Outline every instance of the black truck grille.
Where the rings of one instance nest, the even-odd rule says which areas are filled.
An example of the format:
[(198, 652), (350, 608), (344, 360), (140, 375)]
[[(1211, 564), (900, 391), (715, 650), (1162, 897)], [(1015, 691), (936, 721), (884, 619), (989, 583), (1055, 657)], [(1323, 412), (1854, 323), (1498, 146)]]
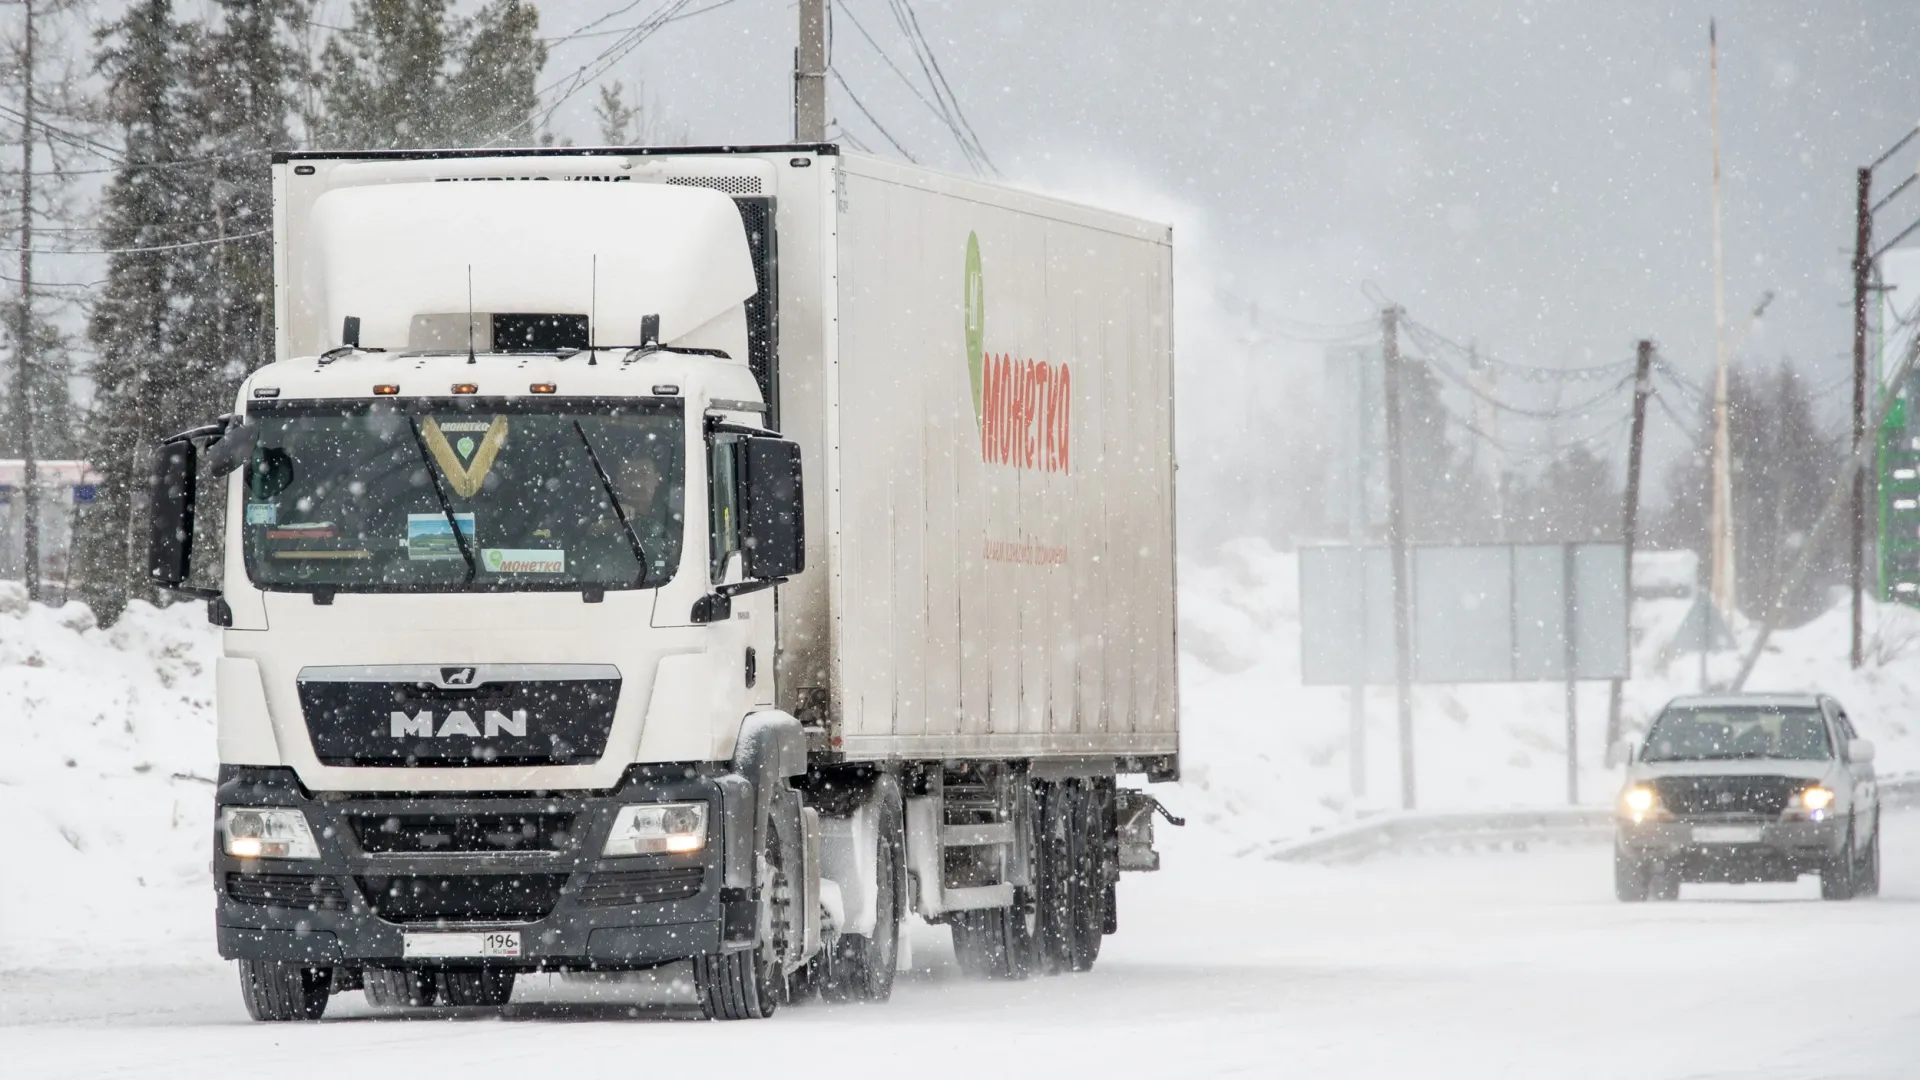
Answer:
[(1664, 807), (1671, 813), (1678, 815), (1717, 814), (1742, 814), (1774, 817), (1782, 813), (1794, 793), (1810, 785), (1810, 781), (1778, 776), (1711, 776), (1707, 777), (1661, 777), (1651, 781)]
[(429, 767), (591, 764), (602, 756), (614, 717), (622, 680), (615, 678), (492, 680), (469, 687), (446, 688), (423, 682), (354, 680), (303, 676), (297, 683), (302, 710), (320, 763), (331, 766), (408, 766)]
[(515, 921), (531, 921), (546, 917), (557, 903), (567, 879), (566, 874), (523, 874), (515, 875), (409, 876), (361, 876), (356, 881), (369, 906), (382, 919), (397, 923)]
[(689, 867), (598, 873), (590, 875), (577, 894), (578, 902), (584, 906), (625, 906), (685, 899), (698, 894), (704, 878), (704, 867)]
[(446, 852), (556, 852), (572, 848), (573, 813), (505, 813), (469, 815), (395, 814), (355, 815), (348, 820), (361, 849), (370, 854), (428, 854)]
[(316, 910), (338, 910), (347, 907), (345, 891), (336, 878), (306, 875), (259, 873), (230, 873), (224, 878), (228, 898), (240, 903), (278, 908)]

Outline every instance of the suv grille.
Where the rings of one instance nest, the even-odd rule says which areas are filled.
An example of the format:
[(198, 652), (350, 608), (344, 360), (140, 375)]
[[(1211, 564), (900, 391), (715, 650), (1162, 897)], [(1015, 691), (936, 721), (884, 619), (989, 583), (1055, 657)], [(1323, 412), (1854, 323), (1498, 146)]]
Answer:
[(1774, 776), (1716, 776), (1712, 777), (1670, 777), (1656, 778), (1650, 781), (1668, 811), (1677, 815), (1708, 814), (1740, 814), (1776, 817), (1783, 812), (1791, 796), (1811, 783), (1805, 780)]
[(704, 878), (704, 867), (688, 867), (591, 874), (578, 894), (578, 902), (584, 906), (625, 906), (685, 899), (698, 894)]
[(568, 876), (564, 874), (527, 874), (521, 875), (409, 876), (363, 876), (355, 879), (370, 908), (381, 918), (394, 923), (518, 921), (534, 921), (545, 917), (555, 907)]
[(356, 815), (349, 819), (351, 828), (362, 850), (370, 854), (427, 854), (447, 852), (548, 852), (568, 850), (572, 845), (573, 814), (507, 813), (470, 815), (420, 815), (416, 814)]
[(293, 909), (320, 910), (338, 910), (347, 907), (345, 892), (338, 879), (309, 875), (231, 872), (226, 875), (225, 886), (228, 897), (236, 902), (253, 905)]

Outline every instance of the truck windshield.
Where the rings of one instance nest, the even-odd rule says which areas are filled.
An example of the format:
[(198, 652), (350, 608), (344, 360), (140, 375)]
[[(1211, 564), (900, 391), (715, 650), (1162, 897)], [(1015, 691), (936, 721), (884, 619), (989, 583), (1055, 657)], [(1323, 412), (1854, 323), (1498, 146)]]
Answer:
[(616, 402), (478, 400), (366, 404), (258, 403), (249, 417), (260, 431), (244, 480), (243, 528), (245, 564), (257, 586), (349, 591), (497, 591), (656, 587), (671, 579), (680, 559), (684, 494), (683, 408), (677, 398)]
[(1801, 760), (1828, 760), (1832, 755), (1824, 720), (1818, 709), (1803, 707), (1769, 707), (1749, 706), (1725, 708), (1683, 708), (1664, 711), (1652, 726), (1641, 759), (1650, 762), (1770, 759)]

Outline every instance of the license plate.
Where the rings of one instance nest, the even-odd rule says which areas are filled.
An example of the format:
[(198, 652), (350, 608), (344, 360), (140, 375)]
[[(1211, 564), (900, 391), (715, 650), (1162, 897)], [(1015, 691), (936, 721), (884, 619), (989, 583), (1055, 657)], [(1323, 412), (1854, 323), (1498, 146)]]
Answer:
[(403, 933), (403, 956), (410, 958), (516, 958), (521, 956), (521, 939), (519, 931), (486, 931), (482, 932), (436, 933)]
[(1692, 838), (1695, 843), (1710, 844), (1755, 843), (1761, 840), (1763, 829), (1759, 826), (1701, 826), (1692, 828)]

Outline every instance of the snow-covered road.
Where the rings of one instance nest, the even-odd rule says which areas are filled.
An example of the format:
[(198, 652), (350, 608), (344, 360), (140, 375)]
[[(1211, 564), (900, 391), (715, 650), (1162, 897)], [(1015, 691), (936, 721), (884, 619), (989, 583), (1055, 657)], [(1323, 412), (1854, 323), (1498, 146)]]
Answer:
[(1170, 844), (1167, 873), (1128, 877), (1122, 892), (1122, 927), (1093, 973), (1012, 984), (970, 983), (953, 970), (942, 931), (919, 929), (916, 968), (885, 1007), (792, 1007), (764, 1024), (707, 1024), (659, 1001), (660, 988), (526, 979), (506, 1017), (448, 1011), (407, 1019), (374, 1013), (347, 994), (319, 1025), (250, 1025), (225, 966), (0, 974), (0, 1073), (16, 1077), (427, 1076), (563, 1077), (736, 1075), (741, 1066), (780, 1076), (1052, 1076), (1629, 1077), (1908, 1077), (1920, 1071), (1920, 814), (1888, 819), (1885, 894), (1878, 900), (1823, 905), (1811, 880), (1784, 887), (1690, 887), (1679, 905), (1618, 906), (1612, 899), (1605, 849), (1420, 857), (1331, 870), (1238, 860), (1191, 838)]

